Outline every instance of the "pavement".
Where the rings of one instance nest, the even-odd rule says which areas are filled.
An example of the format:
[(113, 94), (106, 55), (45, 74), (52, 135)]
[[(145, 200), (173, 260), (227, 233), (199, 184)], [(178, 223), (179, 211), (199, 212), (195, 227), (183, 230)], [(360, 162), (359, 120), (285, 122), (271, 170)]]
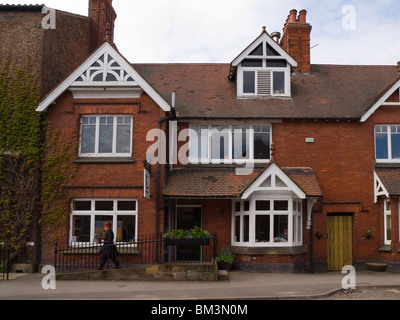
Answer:
[[(37, 273), (33, 274), (10, 274), (10, 280), (3, 280), (0, 276), (0, 300), (104, 300), (145, 300), (149, 301), (176, 300), (300, 300), (311, 300), (329, 298), (333, 294), (343, 291), (342, 282), (347, 275), (340, 272), (318, 273), (310, 274), (250, 273), (232, 270), (229, 274), (229, 280), (212, 282), (136, 281), (84, 281), (56, 280), (55, 289), (43, 289), (42, 282), (51, 283), (44, 279), (46, 274)], [(361, 271), (356, 273), (356, 288), (388, 287), (393, 288), (400, 288), (400, 274), (385, 272)]]

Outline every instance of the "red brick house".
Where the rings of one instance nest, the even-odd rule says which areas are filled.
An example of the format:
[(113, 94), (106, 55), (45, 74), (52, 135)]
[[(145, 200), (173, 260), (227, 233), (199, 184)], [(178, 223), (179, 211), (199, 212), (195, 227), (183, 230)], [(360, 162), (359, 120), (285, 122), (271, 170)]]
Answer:
[[(393, 272), (400, 269), (399, 237), (400, 155), (399, 66), (364, 66), (314, 65), (310, 63), (310, 41), (311, 27), (307, 22), (305, 10), (292, 10), (284, 26), (282, 37), (279, 33), (268, 34), (264, 27), (262, 33), (229, 64), (129, 64), (111, 43), (106, 42), (42, 101), (37, 110), (46, 113), (50, 124), (78, 144), (74, 161), (77, 173), (67, 187), (72, 190), (70, 219), (65, 228), (68, 241), (91, 242), (102, 220), (111, 218), (114, 224), (127, 226), (116, 231), (116, 241), (124, 241), (142, 234), (199, 226), (217, 235), (220, 249), (227, 246), (236, 253), (236, 267), (243, 270), (266, 272), (283, 271), (296, 272), (340, 270), (345, 264), (364, 268), (367, 261), (386, 261)], [(167, 138), (156, 144), (160, 161), (160, 149), (166, 152), (165, 162), (158, 161), (150, 179), (150, 197), (146, 197), (143, 188), (143, 160), (152, 161), (154, 141), (146, 135), (153, 129), (161, 129)], [(43, 262), (51, 260), (52, 249), (43, 248)], [(87, 233), (76, 233), (85, 226)], [(372, 230), (372, 237), (363, 234)]]

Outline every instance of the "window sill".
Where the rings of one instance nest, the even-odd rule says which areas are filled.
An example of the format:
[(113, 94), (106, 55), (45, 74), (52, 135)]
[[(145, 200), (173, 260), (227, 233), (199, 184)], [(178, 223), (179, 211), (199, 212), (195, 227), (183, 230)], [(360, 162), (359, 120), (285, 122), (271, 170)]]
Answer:
[(73, 163), (80, 164), (116, 164), (114, 163), (121, 164), (131, 164), (135, 163), (135, 160), (129, 157), (98, 157), (100, 158), (93, 157), (89, 157), (85, 158), (81, 157), (74, 160)]
[(394, 161), (390, 162), (376, 162), (375, 167), (376, 168), (399, 168), (400, 166), (400, 162), (397, 162)]
[(302, 254), (307, 252), (307, 246), (303, 245), (299, 246), (287, 247), (250, 247), (232, 246), (230, 247), (231, 251), (237, 254), (248, 255), (277, 255), (275, 256), (284, 255), (293, 255)]
[(392, 251), (392, 249), (390, 245), (384, 245), (378, 249), (380, 252), (387, 252), (391, 253)]

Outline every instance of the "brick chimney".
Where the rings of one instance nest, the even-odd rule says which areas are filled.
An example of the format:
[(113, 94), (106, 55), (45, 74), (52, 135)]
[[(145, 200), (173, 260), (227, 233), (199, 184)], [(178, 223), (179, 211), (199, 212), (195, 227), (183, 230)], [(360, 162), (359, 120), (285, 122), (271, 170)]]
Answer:
[(298, 67), (293, 72), (300, 73), (310, 73), (311, 70), (310, 65), (310, 36), (312, 28), (310, 24), (307, 23), (307, 10), (301, 10), (297, 15), (297, 10), (293, 9), (290, 12), (284, 26), (283, 30), (283, 34), (281, 40), (281, 47), (298, 63)]
[(112, 0), (89, 0), (89, 12), (88, 14), (91, 19), (91, 50), (94, 50), (106, 40), (113, 44), (114, 41), (114, 28), (115, 22), (117, 15), (112, 5)]

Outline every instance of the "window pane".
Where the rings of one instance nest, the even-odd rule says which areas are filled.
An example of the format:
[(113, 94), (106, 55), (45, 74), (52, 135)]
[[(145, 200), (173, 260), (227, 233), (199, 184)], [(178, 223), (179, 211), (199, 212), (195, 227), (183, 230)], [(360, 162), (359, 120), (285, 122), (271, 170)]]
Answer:
[(241, 210), (241, 202), (236, 202), (235, 205), (235, 212), (240, 212)]
[(391, 135), (392, 151), (392, 159), (400, 159), (400, 133), (395, 132), (394, 134), (393, 131)]
[(236, 242), (240, 242), (241, 240), (241, 236), (240, 238), (241, 232), (241, 218), (240, 216), (236, 216), (235, 219), (235, 232), (234, 241)]
[(279, 53), (274, 49), (267, 43), (267, 55), (270, 56), (279, 56)]
[(273, 93), (276, 94), (284, 94), (285, 92), (285, 73), (283, 72), (273, 72)]
[(117, 204), (117, 210), (122, 211), (136, 211), (136, 201), (118, 201)]
[(262, 60), (260, 59), (244, 59), (241, 64), (242, 67), (262, 67)]
[(387, 241), (391, 241), (392, 240), (391, 235), (391, 215), (386, 215), (386, 239)]
[(196, 159), (207, 159), (208, 157), (208, 126), (203, 126), (195, 125), (191, 127), (192, 131), (191, 130), (190, 145), (190, 152), (191, 158)]
[(245, 216), (243, 216), (243, 242), (249, 242), (249, 231), (250, 227), (249, 220), (249, 216), (247, 215)]
[(81, 201), (77, 200), (73, 202), (73, 210), (80, 211), (91, 211), (91, 201)]
[[(270, 159), (270, 134), (269, 132), (256, 132), (255, 130), (254, 135), (254, 159), (260, 160), (261, 159)], [(261, 131), (261, 127), (260, 130)]]
[(270, 216), (268, 215), (257, 215), (256, 218), (256, 232), (255, 237), (256, 237), (255, 241), (258, 242), (270, 242)]
[(255, 71), (244, 71), (243, 74), (243, 93), (255, 93)]
[(287, 242), (288, 240), (288, 216), (286, 215), (275, 215), (274, 218), (274, 242)]
[(229, 134), (230, 134), (228, 126), (212, 126), (211, 135), (211, 153), (212, 159), (229, 159)]
[(243, 211), (249, 211), (250, 209), (250, 201), (245, 201), (244, 203), (244, 207)]
[(251, 52), (250, 55), (262, 56), (263, 54), (263, 43), (261, 43), (258, 47)]
[(76, 241), (79, 242), (90, 242), (90, 230), (91, 216), (82, 216), (74, 215), (73, 217), (72, 236), (76, 237)]
[(113, 211), (114, 209), (114, 201), (95, 201), (95, 210), (98, 211)]
[(116, 150), (117, 153), (130, 153), (131, 151), (131, 132), (130, 117), (118, 117), (117, 120), (118, 123), (117, 128)]
[[(96, 118), (92, 117), (83, 117), (82, 120), (82, 126), (81, 147), (81, 152), (84, 153), (94, 153), (95, 151), (95, 139), (96, 127), (95, 122)], [(92, 124), (93, 120), (94, 118), (94, 124), (93, 122)]]
[(287, 67), (287, 63), (286, 60), (282, 59), (277, 59), (279, 60), (267, 60), (266, 65), (268, 67), (272, 67), (270, 68), (275, 67), (282, 67), (286, 68)]
[[(110, 222), (112, 226), (113, 222), (113, 218), (112, 216), (100, 215), (96, 215), (95, 218), (95, 239), (104, 239), (105, 234), (104, 229), (104, 223), (106, 222)], [(113, 230), (113, 225), (112, 228)]]
[(113, 117), (100, 117), (99, 139), (99, 153), (112, 153), (113, 137)]
[(259, 211), (269, 211), (270, 209), (270, 202), (269, 200), (267, 201), (256, 201), (256, 210)]
[(249, 130), (249, 126), (232, 126), (233, 132), (233, 159), (249, 159), (250, 155), (249, 154), (249, 138), (250, 134)]
[(123, 242), (130, 242), (130, 240), (134, 240), (136, 236), (135, 232), (136, 228), (136, 216), (134, 215), (126, 215), (124, 216), (118, 215), (117, 220), (117, 224), (116, 241)]
[(288, 201), (284, 200), (286, 201), (274, 201), (274, 210), (277, 211), (288, 211)]
[(388, 137), (386, 133), (376, 133), (376, 139), (375, 143), (376, 147), (376, 159), (388, 159)]

